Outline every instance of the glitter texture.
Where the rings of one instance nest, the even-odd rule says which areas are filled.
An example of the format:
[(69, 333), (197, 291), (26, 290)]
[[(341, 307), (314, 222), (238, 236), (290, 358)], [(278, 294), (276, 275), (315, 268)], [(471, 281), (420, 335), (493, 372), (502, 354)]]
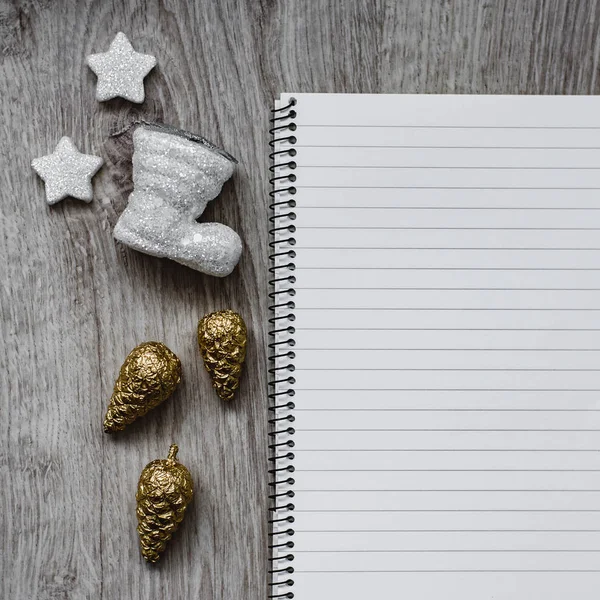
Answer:
[(96, 99), (102, 102), (117, 97), (121, 97), (135, 103), (143, 103), (145, 96), (143, 80), (156, 64), (156, 58), (151, 55), (142, 54), (135, 51), (124, 33), (119, 32), (110, 45), (108, 52), (90, 55), (86, 58), (86, 62), (89, 67), (98, 77), (96, 92)]
[(196, 219), (203, 213), (209, 201), (218, 196), (225, 181), (231, 177), (234, 167), (233, 159), (200, 138), (183, 132), (175, 133), (170, 129), (142, 125), (134, 131), (133, 178), (134, 190), (129, 199), (128, 205), (115, 226), (114, 235), (116, 239), (136, 250), (158, 257), (166, 257), (206, 274), (222, 277), (231, 273), (240, 258), (242, 246), (239, 236), (231, 228), (219, 223), (197, 223)]
[(93, 191), (91, 179), (103, 164), (102, 158), (92, 155), (87, 155), (79, 152), (69, 137), (62, 137), (53, 153), (33, 160), (31, 164), (36, 173), (45, 181), (46, 200), (48, 204), (52, 205), (65, 198), (71, 197), (89, 202), (93, 199)]

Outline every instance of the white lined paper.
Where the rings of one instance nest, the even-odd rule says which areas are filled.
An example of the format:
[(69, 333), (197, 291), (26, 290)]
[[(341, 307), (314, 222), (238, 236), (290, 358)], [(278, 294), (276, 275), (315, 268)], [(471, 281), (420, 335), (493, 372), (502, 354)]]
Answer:
[[(280, 373), (279, 391), (288, 389), (287, 376), (294, 376), (294, 422), (280, 428), (294, 427), (294, 457), (294, 597), (354, 599), (378, 593), (415, 599), (512, 600), (594, 599), (600, 579), (600, 401), (600, 104), (592, 97), (380, 96), (298, 94), (293, 219), (282, 217), (293, 209), (277, 206), (278, 227), (292, 226), (295, 257), (279, 256), (276, 265), (294, 264), (295, 295), (279, 294), (275, 317), (295, 313), (294, 322), (280, 321), (276, 342), (293, 337), (296, 345), (279, 347), (279, 353), (294, 352), (294, 371)], [(288, 281), (280, 281), (275, 291), (289, 289)], [(281, 557), (292, 551), (286, 547), (275, 551)], [(284, 94), (278, 106), (286, 105), (291, 94)], [(275, 365), (291, 362), (284, 355)]]

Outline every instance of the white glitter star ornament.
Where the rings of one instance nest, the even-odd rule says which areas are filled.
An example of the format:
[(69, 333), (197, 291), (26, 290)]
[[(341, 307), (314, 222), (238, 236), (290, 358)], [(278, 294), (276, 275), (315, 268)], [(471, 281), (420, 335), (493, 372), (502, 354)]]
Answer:
[(103, 159), (97, 156), (80, 153), (75, 146), (70, 138), (65, 136), (61, 138), (53, 153), (33, 160), (32, 167), (45, 182), (46, 198), (48, 204), (52, 205), (67, 197), (72, 197), (89, 203), (93, 197), (92, 178), (103, 164)]
[(144, 85), (143, 81), (146, 76), (155, 66), (157, 62), (155, 56), (137, 53), (123, 32), (119, 32), (110, 45), (108, 52), (90, 55), (86, 57), (86, 62), (89, 67), (98, 77), (96, 92), (96, 100), (103, 102), (118, 96), (135, 103), (143, 103), (145, 96)]

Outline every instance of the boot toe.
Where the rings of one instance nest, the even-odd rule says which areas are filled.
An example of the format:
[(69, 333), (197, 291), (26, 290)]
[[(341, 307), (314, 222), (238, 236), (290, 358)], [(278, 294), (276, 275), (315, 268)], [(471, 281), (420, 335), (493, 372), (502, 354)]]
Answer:
[(195, 224), (190, 240), (183, 242), (182, 249), (184, 254), (179, 261), (184, 264), (207, 274), (219, 277), (225, 277), (231, 273), (239, 261), (242, 250), (242, 242), (238, 234), (230, 228), (219, 223)]

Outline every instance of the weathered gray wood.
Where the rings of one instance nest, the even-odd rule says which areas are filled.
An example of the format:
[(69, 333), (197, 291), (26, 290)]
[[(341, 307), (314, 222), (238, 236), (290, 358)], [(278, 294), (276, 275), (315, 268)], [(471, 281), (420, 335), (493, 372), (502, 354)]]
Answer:
[[(0, 597), (12, 600), (193, 598), (258, 600), (266, 597), (266, 483), (267, 151), (269, 107), (279, 91), (515, 93), (598, 93), (600, 4), (592, 0), (499, 0), (249, 1), (104, 0), (100, 1), (0, 0), (0, 214), (0, 296), (1, 382)], [(127, 147), (107, 135), (139, 117), (159, 120), (204, 134), (241, 159), (239, 171), (204, 216), (235, 227), (247, 244), (238, 270), (226, 280), (209, 279), (176, 264), (135, 253), (115, 244), (110, 233), (131, 189)], [(140, 558), (135, 530), (134, 495), (139, 471), (150, 459), (165, 456), (171, 442), (179, 443), (181, 460), (189, 467), (200, 490), (181, 531), (158, 567), (147, 567)], [(185, 379), (177, 396), (123, 434), (108, 438), (101, 430), (102, 416), (119, 366), (133, 345), (148, 339), (162, 340), (182, 358)], [(242, 312), (251, 332), (246, 373), (238, 402), (224, 406), (211, 390), (196, 347), (195, 326), (204, 312), (229, 306)], [(94, 99), (95, 78), (83, 62), (88, 53), (104, 51), (117, 31), (125, 31), (138, 51), (155, 53), (160, 65), (146, 80), (147, 101), (139, 107), (120, 100), (99, 105)], [(93, 205), (68, 200), (49, 209), (44, 203), (42, 184), (30, 168), (30, 160), (51, 150), (62, 134), (70, 135), (83, 150), (103, 154), (107, 163), (96, 179)]]

